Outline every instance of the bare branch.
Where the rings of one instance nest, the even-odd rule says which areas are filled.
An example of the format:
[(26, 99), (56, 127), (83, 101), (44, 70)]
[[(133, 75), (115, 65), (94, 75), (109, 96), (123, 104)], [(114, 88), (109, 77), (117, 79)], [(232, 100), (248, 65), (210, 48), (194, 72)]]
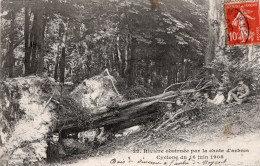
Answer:
[(164, 93), (170, 88), (175, 85), (178, 85), (186, 83), (187, 82), (182, 82), (178, 83), (172, 84), (165, 89), (163, 93)]
[(122, 94), (121, 96), (117, 89), (112, 79), (111, 80), (112, 77), (109, 72), (108, 69), (105, 69), (104, 73), (105, 72), (108, 74), (109, 78), (110, 79), (113, 86), (117, 94), (120, 98), (120, 99), (122, 103)]

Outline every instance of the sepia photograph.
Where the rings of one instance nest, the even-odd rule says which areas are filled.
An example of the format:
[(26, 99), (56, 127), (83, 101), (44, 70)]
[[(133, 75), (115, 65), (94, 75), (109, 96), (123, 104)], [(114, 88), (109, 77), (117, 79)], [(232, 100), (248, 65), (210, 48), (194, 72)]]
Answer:
[(260, 18), (260, 7), (259, 0), (0, 0), (0, 52), (0, 166), (170, 166), (260, 166)]

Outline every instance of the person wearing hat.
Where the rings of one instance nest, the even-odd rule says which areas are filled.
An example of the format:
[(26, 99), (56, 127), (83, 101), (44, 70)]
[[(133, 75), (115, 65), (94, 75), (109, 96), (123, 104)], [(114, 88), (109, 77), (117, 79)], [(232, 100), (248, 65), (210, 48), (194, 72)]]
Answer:
[(249, 88), (248, 86), (244, 84), (244, 82), (242, 78), (239, 78), (238, 80), (238, 84), (234, 89), (230, 90), (228, 94), (227, 103), (231, 103), (233, 100), (237, 102), (239, 104), (241, 104), (247, 100), (247, 96), (248, 96), (250, 92), (249, 93)]
[(214, 99), (212, 100), (207, 97), (209, 95), (204, 95), (205, 99), (206, 97), (207, 102), (217, 105), (224, 104), (225, 98), (223, 94), (224, 88), (223, 87), (219, 87), (217, 91), (217, 93)]
[(225, 88), (224, 91), (227, 89), (229, 89), (231, 86), (231, 82), (229, 78), (229, 74), (226, 72), (225, 72), (220, 76), (222, 76), (221, 80), (222, 80), (223, 87)]

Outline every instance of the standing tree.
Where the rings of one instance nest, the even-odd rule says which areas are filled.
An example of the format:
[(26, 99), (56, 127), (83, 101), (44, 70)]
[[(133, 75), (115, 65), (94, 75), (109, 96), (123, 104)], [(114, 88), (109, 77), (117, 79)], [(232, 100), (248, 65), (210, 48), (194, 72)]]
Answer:
[(217, 56), (223, 55), (224, 54), (225, 42), (225, 37), (226, 39), (225, 32), (224, 13), (224, 0), (209, 0), (209, 8), (208, 15), (209, 25), (208, 42), (207, 49), (205, 57), (205, 64), (207, 65)]
[(15, 29), (15, 11), (13, 10), (11, 10), (10, 15), (11, 19), (10, 28), (11, 30), (9, 36), (10, 41), (9, 45), (9, 49), (7, 54), (8, 56), (8, 74), (9, 72), (8, 76), (11, 78), (13, 77), (14, 67), (14, 62), (15, 64), (14, 57), (14, 45)]

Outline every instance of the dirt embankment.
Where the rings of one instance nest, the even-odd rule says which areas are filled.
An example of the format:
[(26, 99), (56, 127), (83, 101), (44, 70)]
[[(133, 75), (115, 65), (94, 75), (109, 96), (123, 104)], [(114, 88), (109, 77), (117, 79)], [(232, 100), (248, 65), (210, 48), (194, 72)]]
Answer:
[[(68, 93), (73, 89), (69, 85), (57, 83), (53, 78), (44, 78), (36, 76), (32, 76), (15, 78), (11, 78), (1, 82), (0, 97), (0, 156), (1, 164), (6, 165), (21, 165), (46, 164), (47, 153), (46, 152), (50, 143), (51, 137), (56, 131), (58, 127), (64, 125), (63, 122), (71, 118), (78, 122), (77, 125), (80, 126), (82, 122), (80, 121), (83, 114), (89, 114), (92, 107), (103, 106), (110, 102), (110, 98), (117, 95), (113, 90), (112, 84), (113, 78), (109, 76), (105, 76), (102, 74), (92, 78), (84, 80), (84, 83), (80, 84), (72, 93)], [(60, 135), (62, 128), (61, 127), (57, 134)], [(87, 121), (89, 119), (83, 119), (83, 120)]]

